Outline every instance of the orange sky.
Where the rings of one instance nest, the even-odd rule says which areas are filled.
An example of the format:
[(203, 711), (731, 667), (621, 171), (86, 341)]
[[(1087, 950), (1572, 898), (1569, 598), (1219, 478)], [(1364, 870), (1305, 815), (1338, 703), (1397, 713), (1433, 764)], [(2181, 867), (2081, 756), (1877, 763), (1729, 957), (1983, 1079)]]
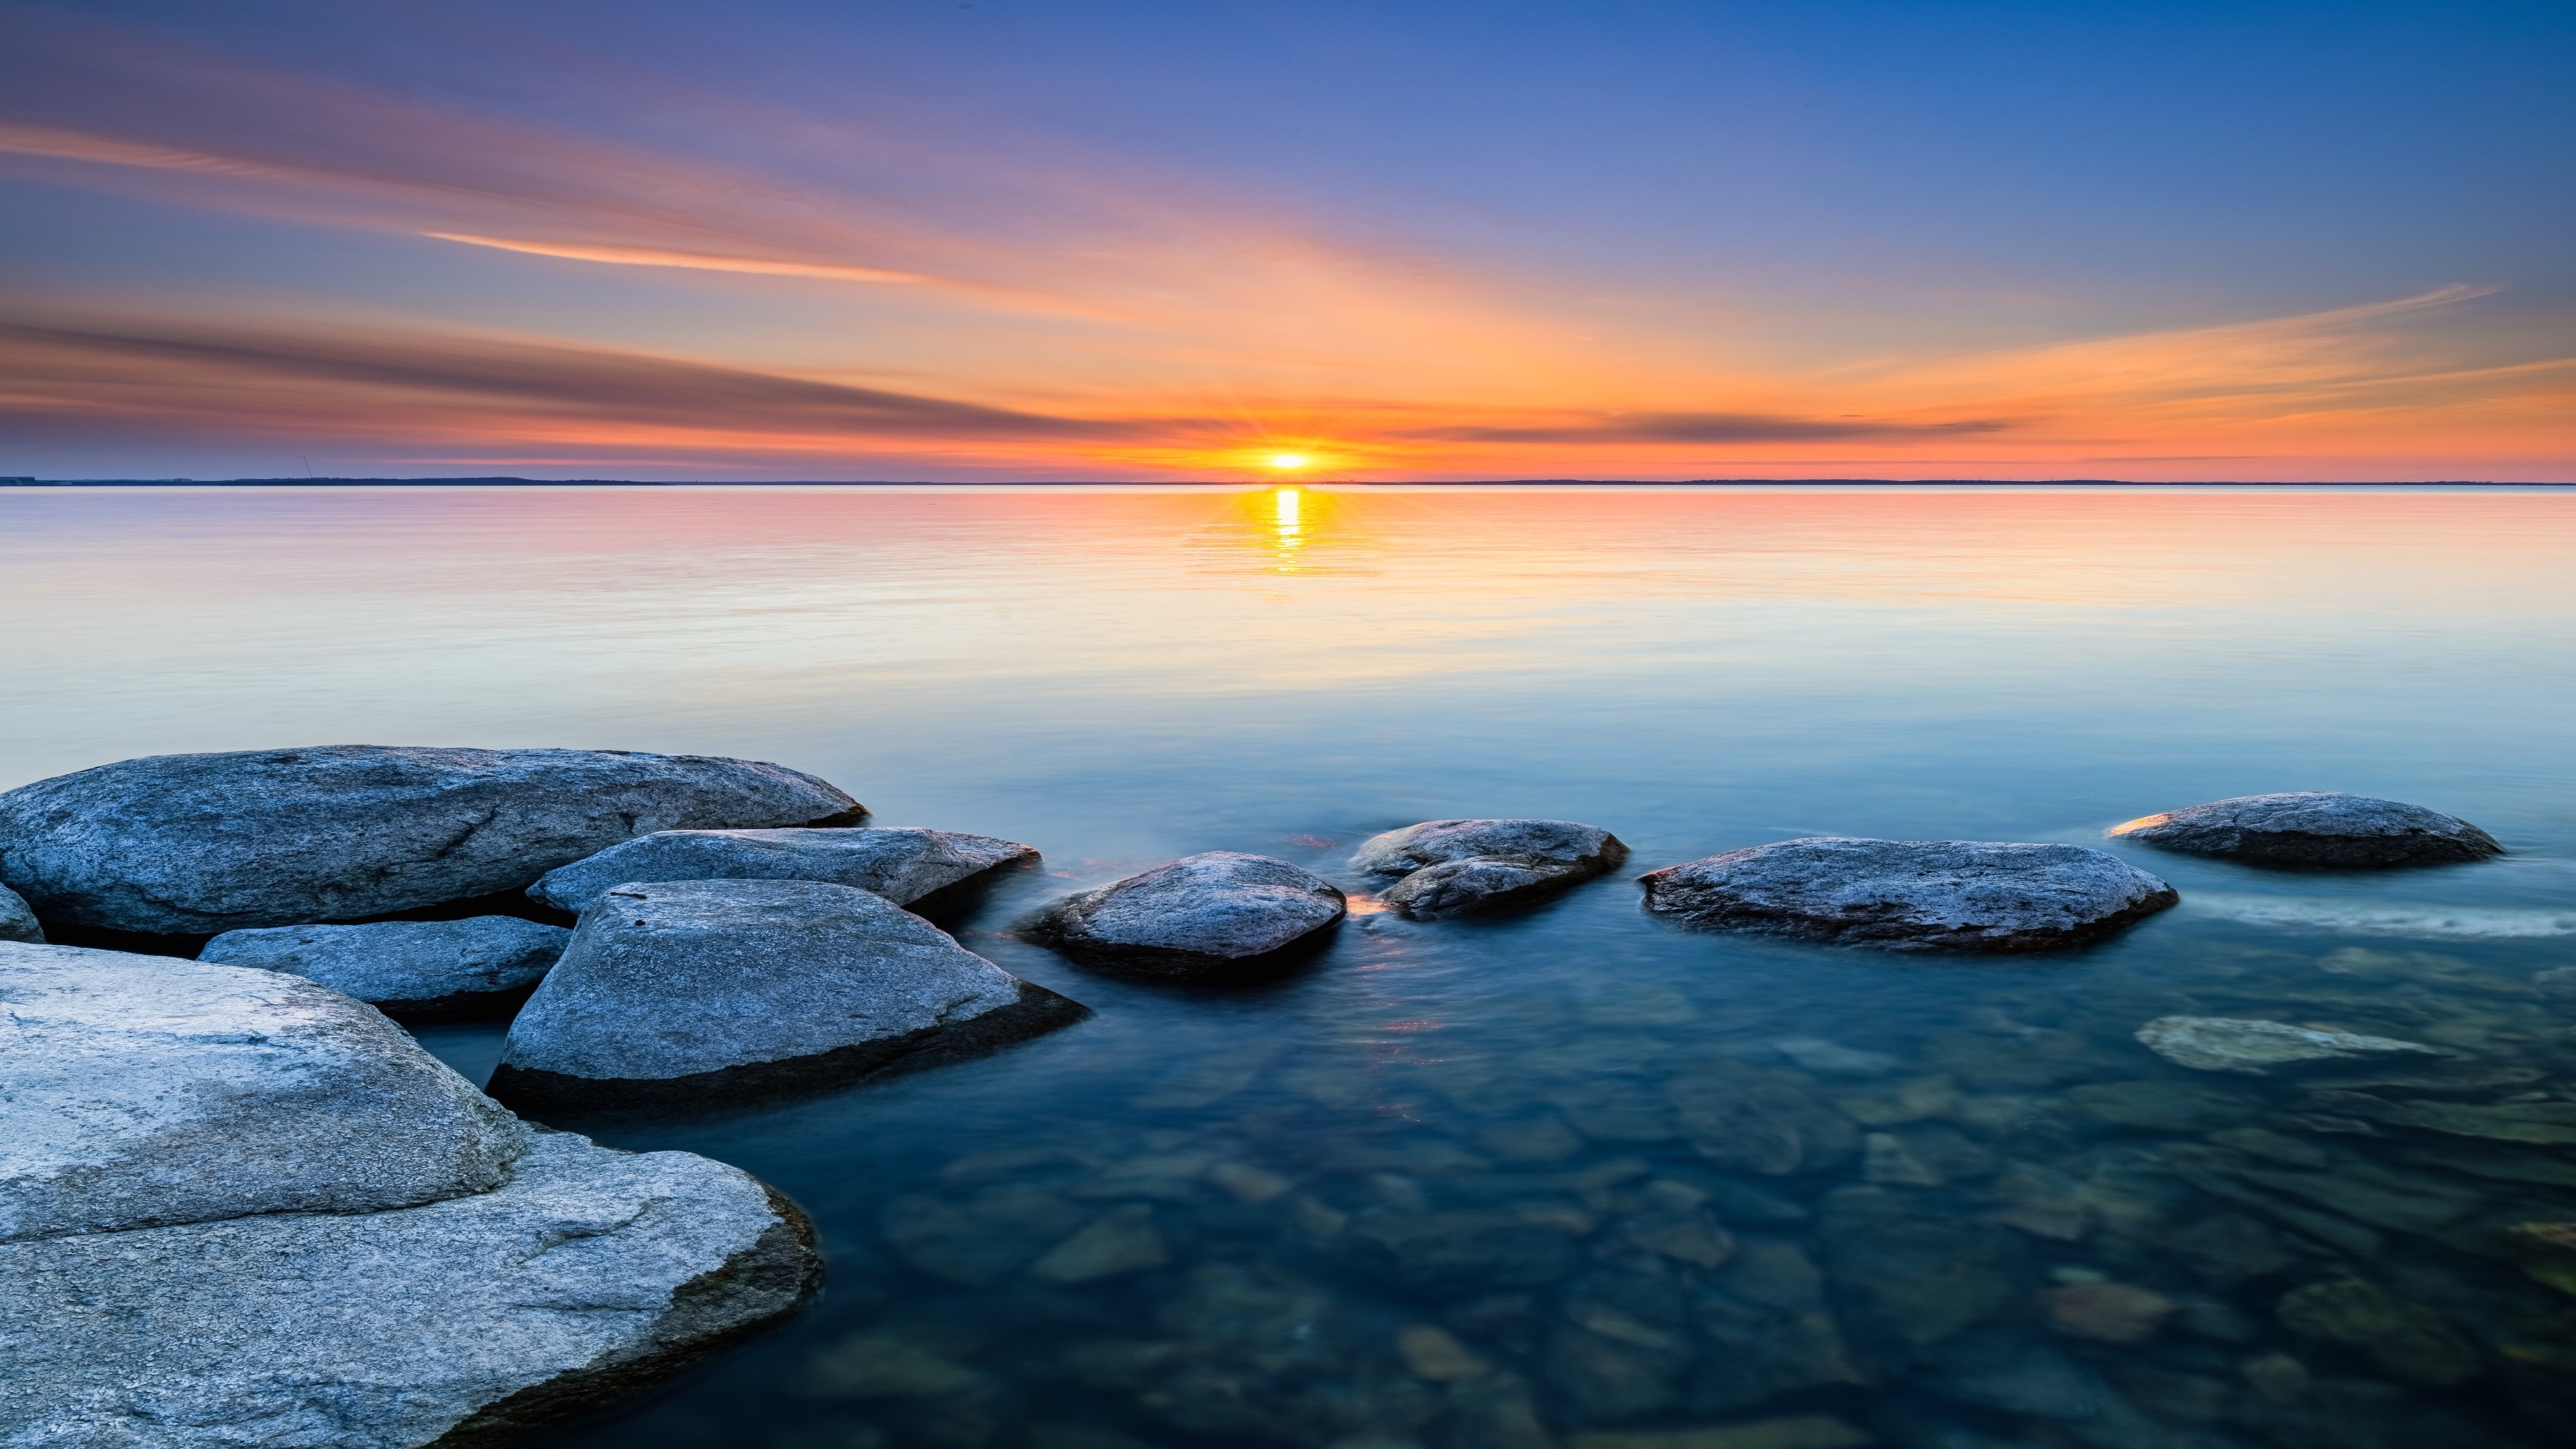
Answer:
[[(586, 57), (581, 106), (527, 102), (502, 81), (464, 86), (457, 34), (391, 61), (285, 53), (227, 34), (68, 19), (29, 29), (41, 72), (0, 99), (0, 186), (24, 202), (0, 329), (0, 471), (55, 476), (463, 475), (936, 479), (1247, 478), (1287, 454), (1312, 478), (2104, 477), (2183, 480), (2576, 479), (2576, 338), (2557, 278), (2473, 247), (2444, 262), (2440, 238), (2319, 249), (2312, 282), (2277, 255), (2190, 257), (2219, 218), (2176, 216), (2166, 251), (2125, 270), (2111, 254), (2011, 258), (1937, 203), (1835, 177), (1888, 158), (1811, 137), (1665, 217), (1641, 191), (1574, 215), (1490, 181), (1425, 196), (1392, 161), (1304, 153), (1237, 116), (1209, 113), (1213, 134), (1258, 163), (1213, 161), (1173, 136), (1115, 136), (962, 109), (915, 122), (708, 68), (682, 77), (660, 51)], [(1849, 256), (1849, 235), (1793, 228), (1836, 185), (1876, 209), (1852, 225), (1960, 232), (1943, 244)], [(487, 15), (480, 63), (559, 82), (571, 61)], [(1994, 228), (2130, 198), (2066, 193), (1991, 198)], [(1595, 182), (1569, 173), (1557, 194), (1588, 204)]]

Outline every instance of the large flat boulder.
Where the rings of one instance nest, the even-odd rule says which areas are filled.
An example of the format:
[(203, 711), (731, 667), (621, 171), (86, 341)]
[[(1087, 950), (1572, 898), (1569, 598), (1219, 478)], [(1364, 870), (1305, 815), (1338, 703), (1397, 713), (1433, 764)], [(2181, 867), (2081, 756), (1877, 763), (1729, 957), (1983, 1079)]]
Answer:
[(27, 943), (43, 943), (45, 939), (38, 919), (23, 898), (4, 886), (0, 886), (0, 941)]
[(194, 1222), (268, 1212), (371, 1212), (486, 1191), (500, 1184), (532, 1140), (529, 1129), (440, 1063), (377, 1011), (312, 981), (279, 972), (89, 949), (7, 943), (0, 946), (0, 1241)]
[(864, 813), (854, 799), (819, 779), (777, 765), (716, 757), (557, 749), (488, 750), (362, 745), (133, 758), (0, 793), (0, 880), (23, 895), (46, 922), (145, 933), (211, 935), (235, 929), (357, 919), (524, 888), (544, 873), (623, 840), (660, 830), (855, 823)]
[(617, 1153), (565, 1132), (540, 1136), (498, 1189), (396, 1211), (350, 1214), (292, 1213), (0, 1244), (0, 1444), (108, 1449), (242, 1449), (243, 1445), (391, 1449), (520, 1440), (513, 1430), (615, 1397), (795, 1307), (819, 1271), (801, 1215), (741, 1171), (687, 1153)]
[(202, 961), (285, 972), (307, 978), (365, 1002), (398, 1019), (420, 1021), (465, 1019), (506, 1011), (543, 977), (573, 936), (569, 929), (505, 916), (484, 916), (451, 921), (274, 927), (227, 932), (212, 939), (198, 955)]
[(1646, 909), (1700, 926), (1891, 949), (2014, 952), (2062, 949), (2093, 941), (2177, 902), (2178, 894), (2166, 883), (2104, 852), (2069, 845), (1815, 837), (1728, 852), (1642, 876)]
[(527, 890), (530, 899), (578, 915), (609, 889), (622, 883), (709, 879), (781, 879), (825, 881), (868, 890), (902, 906), (1001, 866), (1035, 861), (1039, 854), (1028, 846), (991, 837), (919, 828), (874, 827), (829, 829), (665, 830), (617, 844), (582, 860), (549, 871)]
[(490, 1089), (504, 1100), (536, 1106), (613, 1106), (809, 1087), (941, 1062), (1055, 1029), (1087, 1014), (1084, 1008), (964, 950), (950, 936), (871, 892), (833, 883), (785, 880), (702, 880), (619, 884), (585, 913), (566, 952), (515, 1018)]
[(2460, 819), (2412, 804), (2341, 792), (2290, 792), (2232, 798), (2138, 818), (2111, 828), (2109, 835), (2176, 851), (2227, 858), (2263, 866), (2321, 868), (2375, 868), (2474, 861), (2503, 853), (2503, 847), (2488, 833)]
[(1387, 906), (1408, 917), (1430, 917), (1504, 909), (1528, 904), (1611, 870), (1627, 858), (1627, 847), (1605, 829), (1568, 821), (1525, 819), (1433, 820), (1381, 834), (1363, 843), (1351, 860), (1352, 868), (1373, 874), (1404, 877), (1381, 895)]
[(1064, 898), (1022, 924), (1022, 932), (1082, 960), (1157, 974), (1188, 976), (1231, 970), (1276, 954), (1343, 919), (1347, 909), (1344, 892), (1319, 876), (1282, 860), (1236, 852), (1214, 851), (1189, 856), (1103, 887)]

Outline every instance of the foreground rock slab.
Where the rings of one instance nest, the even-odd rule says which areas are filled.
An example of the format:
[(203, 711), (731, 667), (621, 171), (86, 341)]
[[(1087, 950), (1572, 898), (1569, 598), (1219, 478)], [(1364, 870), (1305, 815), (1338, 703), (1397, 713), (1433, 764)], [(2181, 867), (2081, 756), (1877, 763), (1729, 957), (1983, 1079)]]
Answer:
[(1039, 854), (1031, 847), (991, 837), (918, 828), (878, 828), (661, 831), (619, 844), (542, 876), (526, 893), (535, 901), (578, 915), (611, 888), (623, 883), (707, 879), (782, 879), (824, 881), (868, 890), (902, 906), (1001, 866), (1035, 861)]
[(2182, 852), (2228, 858), (2266, 867), (2368, 868), (2475, 861), (2504, 853), (2501, 845), (2486, 832), (2462, 820), (2416, 805), (2341, 792), (2293, 792), (2238, 797), (2139, 818), (2111, 828), (2112, 836)]
[(492, 1014), (516, 1003), (549, 969), (573, 936), (571, 930), (510, 917), (489, 916), (442, 922), (391, 922), (352, 926), (320, 925), (243, 930), (219, 934), (198, 955), (202, 961), (284, 972), (310, 979), (406, 1020), (452, 1020)]
[(1100, 888), (1064, 898), (1021, 926), (1024, 933), (1082, 960), (1160, 975), (1193, 976), (1238, 969), (1279, 952), (1338, 922), (1348, 910), (1343, 892), (1317, 875), (1284, 861), (1245, 853), (1215, 851), (1189, 856)]
[(2179, 895), (2166, 883), (2104, 852), (2068, 845), (1814, 837), (1729, 852), (1644, 875), (1645, 908), (1698, 926), (1893, 949), (2013, 952), (2056, 950), (2086, 944), (2176, 903)]
[(364, 746), (327, 747), (132, 758), (0, 793), (0, 877), (49, 922), (146, 933), (195, 934), (368, 917), (523, 888), (545, 872), (640, 834), (676, 828), (751, 828), (857, 822), (858, 802), (820, 779), (775, 765), (716, 757), (560, 749), (492, 750)]
[(0, 1443), (126, 1449), (231, 1449), (251, 1445), (384, 1449), (477, 1442), (611, 1398), (792, 1309), (817, 1280), (818, 1264), (800, 1214), (741, 1171), (687, 1153), (615, 1153), (570, 1133), (542, 1135), (500, 1189), (403, 1210), (354, 1215), (292, 1214), (0, 1244)]
[(1628, 855), (1627, 847), (1608, 831), (1575, 822), (1527, 819), (1432, 820), (1379, 835), (1364, 843), (1351, 859), (1352, 868), (1374, 874), (1404, 876), (1381, 897), (1400, 915), (1430, 917), (1508, 908), (1533, 902), (1616, 868)]
[(43, 943), (45, 939), (38, 919), (24, 899), (4, 886), (0, 886), (0, 941), (27, 943)]
[(1086, 1009), (966, 951), (945, 933), (871, 892), (833, 883), (777, 880), (714, 880), (621, 884), (585, 914), (566, 952), (515, 1018), (490, 1090), (503, 1100), (538, 1106), (618, 1106), (820, 1086), (889, 1070), (933, 1065), (1052, 1030), (1088, 1015)]
[(407, 1206), (495, 1188), (529, 1145), (531, 1132), (371, 1008), (301, 977), (247, 968), (59, 946), (0, 944), (0, 1042), (5, 1042), (6, 1089), (0, 1092), (0, 1241), (283, 1212), (352, 1213)]
[(2166, 1059), (2193, 1069), (2260, 1074), (2275, 1066), (2416, 1054), (2435, 1056), (2449, 1055), (2437, 1048), (2414, 1042), (2304, 1027), (2269, 1020), (2171, 1016), (2151, 1020), (2135, 1032), (2136, 1039)]

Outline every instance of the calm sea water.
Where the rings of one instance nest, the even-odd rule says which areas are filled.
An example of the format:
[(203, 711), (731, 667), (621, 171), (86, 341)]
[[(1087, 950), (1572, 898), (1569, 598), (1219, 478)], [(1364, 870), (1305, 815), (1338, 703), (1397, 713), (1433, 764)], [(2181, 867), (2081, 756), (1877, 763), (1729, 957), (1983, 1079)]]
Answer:
[[(2521, 1226), (2576, 1221), (2576, 1135), (2540, 1108), (2576, 1100), (2576, 495), (2494, 490), (1990, 490), (1, 490), (0, 787), (130, 755), (336, 742), (591, 746), (743, 754), (824, 774), (894, 823), (1025, 840), (1048, 862), (953, 927), (969, 947), (1097, 1009), (1090, 1022), (971, 1064), (725, 1117), (590, 1124), (615, 1145), (706, 1152), (776, 1183), (814, 1216), (832, 1277), (812, 1311), (607, 1420), (543, 1436), (545, 1444), (853, 1449), (1291, 1445), (1370, 1449), (1807, 1449), (1877, 1440), (1946, 1449), (2554, 1444), (2576, 1417), (2576, 1250)], [(1680, 932), (1641, 915), (1629, 874), (1763, 841), (1817, 833), (2095, 843), (2113, 821), (2225, 795), (2306, 788), (2382, 793), (2469, 817), (2513, 852), (2482, 866), (2364, 875), (2284, 875), (2119, 847), (2181, 888), (2186, 903), (2102, 948), (2042, 961), (1929, 960)], [(1257, 850), (1334, 874), (1359, 839), (1421, 818), (1572, 817), (1617, 831), (1633, 868), (1525, 916), (1430, 926), (1360, 915), (1308, 973), (1248, 990), (1191, 990), (1101, 978), (1000, 933), (1036, 902), (1198, 849)], [(2138, 1024), (2174, 1012), (2298, 1021), (2435, 1044), (2455, 1054), (2434, 1068), (2242, 1076), (2185, 1071), (2137, 1045)], [(429, 1046), (478, 1081), (498, 1057), (500, 1025), (423, 1029)]]

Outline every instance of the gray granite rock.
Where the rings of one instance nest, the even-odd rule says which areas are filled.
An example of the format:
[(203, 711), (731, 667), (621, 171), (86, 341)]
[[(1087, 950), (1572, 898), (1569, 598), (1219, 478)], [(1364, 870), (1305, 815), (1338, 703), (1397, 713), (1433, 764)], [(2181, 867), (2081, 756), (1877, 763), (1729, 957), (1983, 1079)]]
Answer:
[(622, 883), (707, 879), (784, 879), (825, 881), (864, 889), (903, 905), (1002, 865), (1036, 861), (1038, 853), (1031, 847), (995, 838), (926, 828), (873, 828), (662, 831), (620, 843), (587, 858), (548, 872), (526, 892), (534, 900), (577, 915), (607, 890)]
[(961, 947), (945, 933), (873, 893), (838, 884), (787, 880), (704, 880), (619, 884), (585, 913), (569, 947), (514, 1020), (491, 1090), (505, 1101), (548, 1105), (617, 1105), (816, 1086), (889, 1070), (931, 1065), (1054, 1029), (1088, 1014), (1076, 1003), (1011, 975)]
[(2500, 844), (2484, 831), (2464, 821), (2419, 806), (2342, 792), (2291, 792), (2232, 798), (2130, 820), (2112, 828), (2109, 835), (2182, 852), (2223, 857), (2265, 866), (2365, 868), (2472, 861), (2504, 853)]
[(0, 941), (41, 944), (45, 940), (39, 921), (24, 899), (4, 886), (0, 886)]
[(2094, 941), (2178, 901), (2171, 886), (2101, 851), (2068, 845), (1815, 837), (1729, 852), (1644, 875), (1646, 909), (1700, 926), (1895, 949), (2013, 952), (2061, 949)]
[(1344, 893), (1320, 877), (1287, 862), (1245, 853), (1214, 851), (1189, 856), (1117, 882), (1060, 900), (1021, 926), (1025, 933), (1080, 959), (1159, 974), (1184, 976), (1220, 971), (1272, 955), (1339, 921), (1347, 911)]
[(1421, 918), (1521, 906), (1606, 872), (1625, 860), (1628, 848), (1606, 830), (1563, 820), (1474, 819), (1425, 822), (1376, 836), (1363, 844), (1351, 859), (1352, 868), (1370, 873), (1405, 877), (1382, 894), (1386, 903), (1400, 914)]
[(321, 747), (133, 759), (45, 780), (0, 795), (0, 877), (50, 922), (137, 932), (193, 934), (374, 916), (525, 887), (545, 872), (632, 837), (661, 830), (854, 823), (863, 812), (854, 800), (821, 780), (775, 765), (715, 757), (557, 749), (495, 750), (360, 746)]
[(381, 923), (351, 926), (313, 925), (242, 930), (218, 935), (200, 953), (199, 960), (289, 973), (311, 979), (405, 1020), (452, 1020), (505, 1012), (547, 972), (572, 937), (571, 930), (510, 917), (485, 916), (453, 921)]
[(426, 1052), (377, 1011), (299, 976), (232, 966), (59, 946), (0, 944), (0, 1222), (0, 1241), (282, 1212), (366, 1212), (482, 1192), (499, 1184), (530, 1142), (529, 1129)]
[(2443, 1055), (2440, 1049), (2415, 1042), (2303, 1027), (2270, 1020), (2169, 1016), (2152, 1020), (2134, 1032), (2137, 1040), (2165, 1058), (2189, 1068), (2259, 1074), (2274, 1066), (2402, 1055)]
[(405, 1209), (347, 1215), (295, 1213), (0, 1244), (0, 1444), (98, 1449), (238, 1449), (249, 1445), (381, 1449), (501, 1441), (527, 1425), (612, 1398), (795, 1307), (819, 1273), (802, 1216), (741, 1171), (687, 1153), (615, 1153), (570, 1133), (542, 1135), (499, 1189)]

